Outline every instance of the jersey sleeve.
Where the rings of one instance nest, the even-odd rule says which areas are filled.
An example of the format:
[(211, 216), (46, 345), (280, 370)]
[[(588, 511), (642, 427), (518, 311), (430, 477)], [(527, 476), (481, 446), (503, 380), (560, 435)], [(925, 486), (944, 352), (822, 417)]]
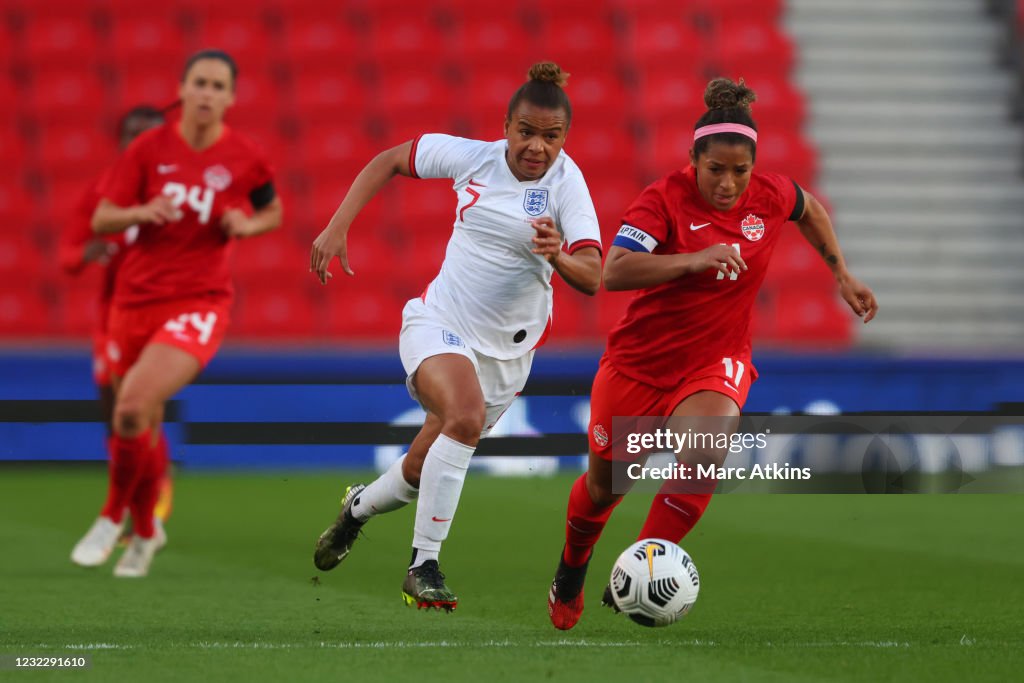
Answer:
[(277, 195), (274, 184), (274, 170), (269, 160), (260, 147), (254, 147), (254, 163), (249, 186), (248, 196), (253, 209), (257, 211), (269, 205)]
[(775, 211), (781, 216), (783, 221), (792, 221), (797, 220), (802, 216), (804, 209), (804, 195), (802, 190), (796, 182), (788, 176), (771, 173), (764, 176), (774, 196)]
[(558, 227), (562, 231), (569, 255), (585, 247), (593, 247), (602, 252), (599, 224), (591, 196), (582, 173), (576, 172), (571, 174), (564, 185), (559, 200), (558, 219)]
[(422, 134), (413, 141), (409, 162), (411, 175), (415, 178), (457, 178), (471, 162), (480, 145), (488, 144), (462, 138), (443, 134)]
[(146, 202), (149, 198), (144, 196), (145, 186), (145, 167), (146, 149), (143, 145), (149, 136), (144, 136), (132, 142), (118, 161), (111, 172), (102, 180), (98, 189), (98, 197), (107, 199), (118, 206), (125, 207), (132, 206)]
[(668, 237), (670, 226), (669, 214), (666, 207), (663, 183), (659, 182), (647, 187), (628, 208), (623, 217), (621, 226), (613, 242), (613, 246), (618, 246), (633, 251), (651, 252)]

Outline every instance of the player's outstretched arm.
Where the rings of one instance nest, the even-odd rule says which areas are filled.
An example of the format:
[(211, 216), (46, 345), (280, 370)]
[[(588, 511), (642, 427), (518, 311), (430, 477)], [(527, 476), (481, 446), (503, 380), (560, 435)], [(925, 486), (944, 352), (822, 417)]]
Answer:
[(151, 224), (163, 225), (169, 222), (180, 219), (180, 211), (174, 206), (170, 197), (161, 194), (154, 197), (145, 204), (122, 207), (105, 198), (101, 199), (93, 214), (91, 223), (93, 231), (100, 234), (119, 232), (123, 231), (132, 225)]
[(599, 290), (601, 279), (601, 259), (599, 250), (594, 247), (583, 247), (571, 254), (562, 249), (562, 238), (551, 217), (543, 217), (532, 220), (531, 225), (535, 230), (532, 253), (543, 256), (568, 285), (585, 294), (592, 296)]
[(642, 251), (634, 251), (618, 246), (611, 246), (604, 267), (604, 287), (610, 291), (619, 291), (648, 288), (688, 275), (703, 272), (709, 269), (716, 269), (727, 275), (734, 271), (746, 270), (747, 266), (736, 249), (724, 244), (717, 244), (695, 253), (655, 254)]
[(843, 257), (830, 219), (824, 206), (809, 193), (803, 190), (805, 201), (804, 213), (797, 221), (801, 233), (814, 249), (819, 252), (832, 272), (839, 286), (841, 296), (855, 313), (866, 323), (875, 317), (878, 309), (878, 303), (871, 289), (848, 271)]
[(315, 272), (322, 285), (333, 276), (328, 270), (331, 261), (337, 256), (345, 273), (355, 275), (348, 263), (347, 250), (347, 234), (351, 224), (359, 212), (379, 190), (398, 174), (411, 177), (409, 158), (412, 148), (412, 140), (382, 152), (369, 162), (357, 176), (328, 224), (313, 243), (311, 251), (310, 272)]

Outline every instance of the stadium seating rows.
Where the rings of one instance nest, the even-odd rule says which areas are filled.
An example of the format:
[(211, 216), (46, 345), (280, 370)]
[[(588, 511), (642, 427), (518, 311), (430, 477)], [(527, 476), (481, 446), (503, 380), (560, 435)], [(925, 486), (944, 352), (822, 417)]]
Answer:
[[(789, 79), (794, 57), (791, 43), (778, 27), (782, 0), (564, 0), (554, 5), (528, 0), (512, 6), (450, 0), (414, 8), (401, 0), (356, 0), (327, 4), (312, 0), (232, 0), (211, 4), (195, 0), (165, 0), (156, 5), (123, 0), (15, 0), (7, 4), (1, 55), (10, 68), (0, 75), (0, 153), (7, 162), (0, 176), (0, 335), (85, 335), (92, 317), (88, 281), (70, 286), (52, 271), (56, 237), (82, 187), (114, 158), (112, 134), (117, 115), (137, 103), (171, 104), (184, 55), (203, 46), (219, 46), (233, 53), (241, 66), (237, 103), (228, 121), (261, 143), (274, 163), (288, 215), (285, 231), (240, 246), (237, 259), (238, 305), (235, 314), (235, 337), (309, 340), (321, 336), (361, 340), (394, 337), (403, 301), (421, 290), (441, 262), (453, 214), (451, 191), (443, 182), (395, 183), (356, 220), (351, 241), (352, 263), (359, 277), (322, 289), (304, 272), (309, 242), (326, 223), (355, 173), (378, 151), (429, 129), (488, 139), (498, 139), (507, 102), (533, 60), (552, 58), (568, 69), (575, 117), (566, 149), (587, 174), (607, 243), (624, 208), (643, 185), (685, 161), (704, 86), (712, 75), (743, 76), (760, 95), (754, 112), (762, 132), (757, 165), (792, 175), (805, 186), (813, 186), (817, 155), (802, 131), (805, 104)], [(760, 337), (782, 343), (809, 339), (841, 344), (849, 338), (847, 316), (807, 294), (806, 279), (769, 276), (758, 320)], [(557, 340), (598, 343), (629, 297), (600, 295), (599, 301), (576, 295), (557, 282)], [(806, 245), (787, 239), (775, 260), (795, 270)]]

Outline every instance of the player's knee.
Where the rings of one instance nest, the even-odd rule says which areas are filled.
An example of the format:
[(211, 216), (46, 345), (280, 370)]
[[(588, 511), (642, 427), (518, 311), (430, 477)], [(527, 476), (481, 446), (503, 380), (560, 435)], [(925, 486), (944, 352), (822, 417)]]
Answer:
[(418, 453), (410, 451), (403, 460), (402, 465), (402, 475), (406, 482), (412, 486), (418, 488), (420, 483), (420, 479), (425, 458), (426, 452)]
[(143, 402), (126, 398), (118, 401), (114, 411), (113, 422), (114, 431), (121, 437), (130, 438), (138, 436), (148, 427), (148, 416), (149, 412)]
[(442, 432), (458, 442), (471, 445), (478, 442), (485, 423), (486, 413), (484, 406), (480, 405), (460, 409), (445, 419), (445, 424)]

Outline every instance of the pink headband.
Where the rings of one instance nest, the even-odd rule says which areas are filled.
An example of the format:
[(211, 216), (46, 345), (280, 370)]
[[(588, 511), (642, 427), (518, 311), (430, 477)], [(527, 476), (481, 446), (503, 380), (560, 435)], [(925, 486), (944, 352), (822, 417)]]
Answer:
[(752, 128), (745, 125), (734, 123), (719, 123), (701, 127), (695, 130), (694, 135), (694, 142), (703, 137), (710, 135), (722, 133), (736, 133), (741, 134), (749, 138), (756, 143), (757, 141), (757, 132)]

